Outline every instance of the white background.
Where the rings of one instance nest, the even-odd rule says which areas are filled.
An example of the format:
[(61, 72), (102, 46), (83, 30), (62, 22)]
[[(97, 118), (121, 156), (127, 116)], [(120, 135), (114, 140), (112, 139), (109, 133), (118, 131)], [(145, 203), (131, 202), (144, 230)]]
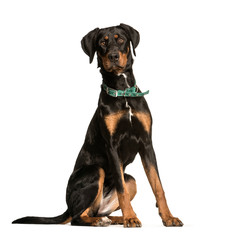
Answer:
[[(113, 238), (140, 239), (202, 239), (206, 237), (217, 239), (224, 239), (223, 223), (225, 210), (224, 205), (224, 154), (225, 118), (224, 108), (225, 96), (224, 92), (225, 68), (225, 1), (192, 0), (152, 1), (90, 1), (11, 1), (0, 1), (0, 169), (1, 198), (0, 211), (1, 239), (109, 239)], [(45, 216), (54, 216), (60, 214), (66, 209), (65, 192), (67, 181), (72, 171), (76, 157), (83, 143), (87, 127), (96, 108), (100, 89), (101, 79), (96, 60), (90, 66), (88, 56), (81, 50), (80, 41), (83, 36), (96, 27), (113, 26), (124, 22), (137, 29), (141, 35), (141, 41), (136, 51), (137, 55), (134, 66), (134, 73), (139, 87), (143, 90), (151, 90), (147, 98), (154, 120), (153, 129), (153, 141), (158, 161), (160, 174), (170, 209), (173, 215), (179, 217), (185, 224), (183, 228), (164, 228), (155, 206), (155, 200), (143, 171), (139, 158), (126, 170), (137, 179), (138, 193), (132, 204), (135, 211), (143, 224), (142, 229), (125, 229), (120, 226), (112, 226), (104, 228), (57, 226), (11, 225), (11, 220), (28, 215)]]

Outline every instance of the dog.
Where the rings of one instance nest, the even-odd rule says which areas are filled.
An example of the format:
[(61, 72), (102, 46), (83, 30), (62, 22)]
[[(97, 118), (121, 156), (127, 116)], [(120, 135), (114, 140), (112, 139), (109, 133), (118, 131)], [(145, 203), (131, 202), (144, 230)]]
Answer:
[[(136, 193), (136, 180), (130, 175), (124, 173), (126, 166), (134, 161), (136, 155), (139, 153), (147, 177), (156, 199), (156, 207), (158, 207), (160, 217), (165, 226), (183, 226), (183, 223), (177, 218), (173, 217), (168, 207), (164, 192), (159, 175), (156, 159), (152, 143), (152, 117), (146, 101), (144, 97), (148, 92), (141, 92), (136, 83), (132, 69), (133, 61), (132, 52), (136, 56), (135, 50), (139, 43), (140, 39), (139, 32), (129, 25), (121, 24), (120, 25), (103, 29), (96, 28), (83, 37), (81, 44), (83, 50), (89, 57), (90, 63), (92, 63), (95, 53), (97, 53), (98, 66), (102, 75), (103, 80), (97, 109), (91, 121), (87, 131), (84, 143), (77, 158), (74, 169), (69, 179), (66, 194), (66, 200), (68, 208), (62, 215), (53, 218), (41, 217), (26, 217), (15, 220), (13, 223), (27, 224), (65, 224), (70, 222), (71, 225), (90, 226), (107, 226), (111, 224), (120, 224), (126, 227), (140, 227), (143, 225), (136, 215), (132, 207), (131, 202)], [(122, 217), (109, 216), (111, 213), (118, 209), (122, 210)]]

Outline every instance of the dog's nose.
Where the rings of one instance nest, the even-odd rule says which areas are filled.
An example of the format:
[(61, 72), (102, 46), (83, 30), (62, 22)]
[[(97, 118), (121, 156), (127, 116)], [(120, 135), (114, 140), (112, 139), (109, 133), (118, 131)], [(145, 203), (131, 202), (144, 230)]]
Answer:
[(115, 62), (119, 60), (119, 54), (117, 53), (111, 53), (107, 55), (109, 56), (108, 57), (111, 62)]

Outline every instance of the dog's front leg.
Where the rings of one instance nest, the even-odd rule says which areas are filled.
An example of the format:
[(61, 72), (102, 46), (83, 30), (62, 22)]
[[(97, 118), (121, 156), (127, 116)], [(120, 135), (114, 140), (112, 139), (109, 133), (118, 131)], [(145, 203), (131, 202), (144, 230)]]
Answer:
[(157, 206), (159, 210), (159, 214), (161, 217), (164, 225), (167, 226), (183, 226), (183, 223), (177, 218), (173, 217), (168, 207), (163, 188), (160, 179), (155, 155), (154, 151), (151, 140), (149, 143), (145, 145), (143, 149), (140, 153), (142, 161), (143, 166), (148, 179), (151, 186), (157, 202), (156, 205)]
[(137, 217), (132, 208), (130, 200), (130, 196), (125, 183), (124, 176), (123, 167), (118, 155), (118, 154), (114, 147), (110, 146), (108, 149), (108, 156), (112, 164), (114, 173), (114, 181), (118, 197), (119, 203), (119, 205), (122, 211), (123, 217), (124, 227), (141, 227), (141, 222)]

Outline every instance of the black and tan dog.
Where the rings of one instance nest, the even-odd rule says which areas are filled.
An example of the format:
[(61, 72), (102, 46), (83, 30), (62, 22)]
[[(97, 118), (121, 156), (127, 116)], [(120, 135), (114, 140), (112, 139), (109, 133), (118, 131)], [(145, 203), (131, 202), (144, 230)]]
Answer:
[[(136, 183), (133, 177), (124, 173), (126, 166), (133, 162), (137, 153), (140, 154), (144, 169), (157, 201), (156, 205), (159, 209), (159, 213), (165, 226), (181, 226), (184, 224), (177, 218), (173, 217), (168, 208), (158, 171), (155, 154), (153, 149), (151, 136), (152, 118), (147, 104), (144, 97), (148, 92), (142, 93), (136, 85), (132, 69), (133, 60), (130, 48), (132, 44), (134, 54), (140, 38), (138, 31), (129, 26), (124, 24), (118, 26), (101, 29), (97, 28), (90, 32), (83, 38), (81, 42), (83, 50), (89, 56), (91, 64), (96, 51), (99, 65), (103, 79), (103, 82), (97, 109), (92, 119), (88, 128), (84, 144), (79, 154), (72, 174), (69, 180), (66, 195), (66, 200), (68, 207), (65, 213), (59, 216), (51, 218), (41, 217), (25, 217), (14, 221), (13, 223), (36, 224), (61, 224), (71, 222), (72, 225), (107, 226), (111, 224), (122, 224), (126, 227), (141, 227), (141, 222), (137, 217), (130, 203), (136, 193)], [(124, 217), (113, 217), (109, 215), (117, 209), (121, 209)]]

